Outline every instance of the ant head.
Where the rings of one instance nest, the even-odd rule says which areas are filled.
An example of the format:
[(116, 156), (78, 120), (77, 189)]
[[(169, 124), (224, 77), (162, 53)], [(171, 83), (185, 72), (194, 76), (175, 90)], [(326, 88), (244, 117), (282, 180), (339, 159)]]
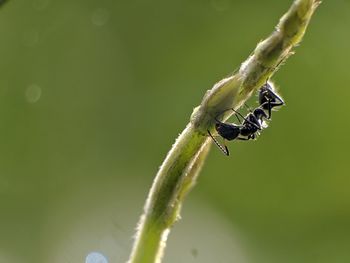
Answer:
[(282, 99), (275, 90), (275, 87), (273, 83), (271, 82), (267, 82), (260, 88), (259, 93), (259, 104), (262, 105), (268, 102), (268, 103), (275, 102), (279, 102), (283, 103), (283, 101)]

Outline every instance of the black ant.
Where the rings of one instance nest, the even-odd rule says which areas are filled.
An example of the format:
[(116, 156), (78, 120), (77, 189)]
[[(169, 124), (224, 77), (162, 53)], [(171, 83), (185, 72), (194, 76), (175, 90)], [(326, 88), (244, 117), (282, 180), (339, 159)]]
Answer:
[[(208, 130), (208, 133), (218, 147), (225, 155), (229, 156), (229, 151), (225, 143), (225, 140), (231, 141), (236, 139), (239, 140), (252, 140), (256, 139), (257, 135), (261, 130), (267, 126), (264, 121), (264, 119), (269, 120), (271, 119), (271, 112), (274, 107), (281, 106), (285, 104), (282, 98), (277, 93), (272, 85), (268, 81), (259, 89), (259, 102), (260, 106), (254, 109), (253, 112), (245, 103), (245, 106), (249, 109), (250, 113), (245, 117), (244, 117), (238, 112), (233, 109), (228, 109), (235, 112), (235, 115), (240, 124), (241, 125), (237, 125), (233, 123), (225, 123), (218, 120), (216, 116), (215, 120), (216, 120), (215, 128), (218, 133), (224, 140), (224, 146), (221, 145)], [(240, 116), (244, 120), (243, 125), (239, 117)]]
[[(260, 108), (256, 108), (253, 112), (251, 112), (245, 117), (238, 112), (233, 109), (229, 109), (235, 112), (236, 117), (240, 123), (240, 126), (233, 123), (225, 123), (218, 120), (216, 116), (215, 120), (216, 120), (215, 128), (218, 133), (224, 140), (224, 146), (221, 145), (212, 135), (208, 129), (208, 133), (218, 147), (225, 155), (229, 156), (229, 150), (225, 144), (225, 140), (231, 141), (236, 139), (239, 140), (248, 140), (252, 139), (252, 140), (256, 139), (256, 135), (262, 128), (263, 118), (268, 118), (264, 110)], [(238, 115), (244, 120), (243, 125)]]
[(260, 88), (259, 93), (259, 101), (260, 107), (264, 110), (268, 112), (268, 119), (271, 119), (271, 112), (273, 108), (277, 106), (281, 106), (285, 104), (282, 98), (277, 93), (274, 88), (274, 86), (267, 82)]

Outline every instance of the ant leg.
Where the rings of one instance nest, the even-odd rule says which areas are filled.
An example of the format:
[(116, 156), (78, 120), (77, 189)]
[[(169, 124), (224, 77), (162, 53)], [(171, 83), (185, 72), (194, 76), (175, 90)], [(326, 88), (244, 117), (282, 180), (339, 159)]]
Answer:
[(282, 106), (284, 105), (284, 101), (282, 100), (279, 101), (281, 102), (271, 102), (271, 100), (268, 100), (270, 101), (264, 103), (260, 105), (260, 108), (263, 108), (267, 103), (268, 107), (268, 115), (267, 119), (270, 120), (271, 118), (272, 112), (272, 108), (276, 106)]
[(236, 117), (241, 124), (241, 120), (239, 119), (237, 114), (238, 114), (244, 119), (245, 119), (240, 113), (231, 108), (230, 108), (228, 109), (227, 109), (223, 111), (217, 115), (216, 116), (214, 119), (217, 120), (215, 121), (219, 123), (223, 123), (222, 121), (218, 120), (218, 116), (222, 114), (227, 111), (232, 110), (236, 113), (236, 115), (235, 113)]
[(230, 154), (230, 153), (227, 146), (226, 145), (226, 141), (227, 140), (223, 139), (225, 150), (226, 152), (225, 153), (228, 157)]
[(240, 113), (232, 108), (225, 110), (221, 113), (219, 114), (215, 117), (215, 121), (219, 123), (224, 123), (217, 119), (218, 116), (224, 112), (228, 111), (229, 110), (233, 110), (231, 111), (235, 112), (235, 115), (236, 117), (240, 123), (241, 125), (241, 121), (238, 116), (239, 116), (244, 120), (254, 126), (258, 129), (260, 130), (261, 128), (256, 124), (247, 119)]
[[(227, 156), (229, 156), (229, 151), (226, 145), (224, 143), (224, 147), (218, 142), (210, 132), (211, 131), (207, 130), (209, 135), (220, 150)], [(225, 140), (224, 141), (225, 143)]]
[(265, 119), (270, 120), (271, 116), (272, 102), (271, 104), (269, 100), (268, 102), (265, 102), (258, 107), (259, 108), (265, 111), (264, 106), (267, 105), (268, 105), (268, 110), (267, 108), (268, 114), (268, 116), (264, 116)]
[(268, 100), (268, 101), (260, 105), (260, 108), (263, 108), (263, 105), (264, 107), (267, 103), (268, 109), (267, 107), (268, 114), (267, 119), (270, 120), (271, 120), (272, 109), (273, 105), (272, 107), (273, 103), (272, 105), (271, 100)]
[(270, 104), (273, 106), (283, 106), (285, 104), (284, 101), (280, 101), (282, 102), (274, 102)]
[(285, 104), (283, 99), (277, 94), (273, 91), (271, 91), (271, 95), (275, 98), (274, 99), (278, 101), (279, 102), (273, 102), (274, 106), (280, 106)]
[(284, 102), (283, 101), (276, 103), (277, 102), (273, 102), (269, 103), (269, 118), (270, 120), (272, 109), (273, 107), (278, 106), (283, 106), (284, 104)]
[(247, 137), (237, 137), (236, 139), (245, 141), (249, 140), (253, 140), (256, 139), (255, 133), (251, 134)]
[(223, 123), (221, 121), (216, 118), (221, 114), (218, 115), (214, 118), (217, 123)]
[(230, 109), (233, 111), (237, 114), (247, 122), (255, 127), (260, 130), (262, 129), (257, 125), (258, 124), (252, 122), (246, 118), (240, 113), (232, 108)]
[(271, 114), (272, 110), (271, 101), (269, 101), (268, 104), (268, 117), (269, 121), (271, 118)]
[(248, 137), (249, 141), (251, 139), (253, 139), (255, 138), (254, 134), (250, 134)]
[(249, 120), (246, 120), (246, 119), (242, 114), (235, 110), (236, 109), (231, 108), (230, 110), (231, 110), (236, 114), (237, 114), (243, 119), (247, 121)]
[(227, 111), (231, 110), (232, 109), (227, 109), (223, 111), (215, 116), (215, 118), (214, 118), (216, 122), (220, 123), (224, 123), (222, 121), (218, 120), (218, 116), (219, 116)]
[(242, 140), (244, 141), (251, 140), (249, 138), (239, 137), (235, 138), (238, 140)]
[(236, 113), (235, 115), (239, 123), (242, 124), (242, 123), (238, 115)]

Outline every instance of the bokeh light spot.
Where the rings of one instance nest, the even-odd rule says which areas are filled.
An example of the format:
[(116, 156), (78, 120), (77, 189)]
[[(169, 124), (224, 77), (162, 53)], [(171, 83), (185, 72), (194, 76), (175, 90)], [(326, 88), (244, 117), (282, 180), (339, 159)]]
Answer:
[(102, 254), (98, 252), (92, 252), (87, 255), (85, 263), (108, 263), (108, 261), (106, 257)]
[(196, 248), (192, 248), (191, 251), (192, 256), (195, 258), (198, 256), (198, 250)]
[(42, 92), (40, 87), (36, 84), (31, 84), (33, 85), (28, 86), (25, 93), (26, 100), (30, 103), (35, 103), (40, 99), (41, 95)]
[(109, 17), (109, 11), (107, 9), (103, 8), (97, 8), (93, 13), (91, 19), (93, 24), (97, 26), (101, 26), (105, 25), (108, 21)]

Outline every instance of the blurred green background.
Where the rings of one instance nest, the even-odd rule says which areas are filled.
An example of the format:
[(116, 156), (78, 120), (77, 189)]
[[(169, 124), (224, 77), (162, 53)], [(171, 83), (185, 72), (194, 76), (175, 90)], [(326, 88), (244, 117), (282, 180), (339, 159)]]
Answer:
[[(279, 18), (290, 6), (292, 0), (176, 0), (146, 0), (124, 1), (102, 0), (10, 0), (0, 11), (0, 263), (41, 263), (84, 262), (88, 254), (95, 251), (105, 256), (109, 263), (126, 262), (132, 243), (132, 236), (149, 188), (160, 164), (177, 136), (185, 126), (194, 107), (199, 104), (205, 91), (215, 83), (238, 67), (260, 41), (272, 31)], [(164, 263), (182, 262), (293, 263), (350, 262), (349, 119), (347, 108), (349, 97), (350, 0), (325, 0), (317, 11), (300, 47), (274, 77), (288, 106), (273, 114), (273, 121), (256, 142), (230, 142), (231, 155), (229, 159), (213, 147), (196, 187), (189, 196), (182, 212), (182, 220), (176, 224), (170, 236)]]

